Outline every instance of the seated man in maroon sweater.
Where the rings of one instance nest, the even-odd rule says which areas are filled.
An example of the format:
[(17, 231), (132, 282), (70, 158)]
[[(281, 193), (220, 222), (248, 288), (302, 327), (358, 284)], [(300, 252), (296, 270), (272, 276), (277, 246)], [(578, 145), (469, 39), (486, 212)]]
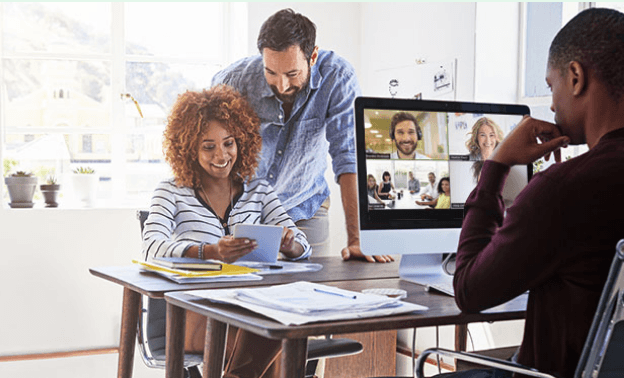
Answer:
[[(484, 165), (479, 183), (466, 202), (466, 213), (459, 244), (454, 284), (457, 305), (464, 312), (476, 312), (501, 304), (529, 290), (524, 337), (517, 356), (518, 363), (565, 378), (573, 376), (619, 239), (624, 237), (624, 74), (624, 13), (605, 9), (589, 9), (578, 14), (557, 34), (550, 47), (546, 80), (552, 92), (552, 106), (556, 124), (540, 121), (527, 116), (497, 148)], [(511, 165), (530, 163), (543, 156), (549, 158), (552, 154), (558, 163), (535, 175), (504, 216), (504, 207), (501, 192)], [(569, 145), (588, 144), (589, 152), (560, 163), (560, 148)], [(511, 373), (494, 370), (477, 370), (450, 374), (454, 377), (510, 377)]]

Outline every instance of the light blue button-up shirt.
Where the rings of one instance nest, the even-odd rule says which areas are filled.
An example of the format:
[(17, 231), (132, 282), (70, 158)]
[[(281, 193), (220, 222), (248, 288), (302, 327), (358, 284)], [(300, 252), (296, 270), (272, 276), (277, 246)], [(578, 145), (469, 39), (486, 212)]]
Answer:
[(332, 52), (320, 50), (316, 64), (312, 66), (309, 86), (297, 94), (290, 118), (285, 120), (281, 101), (274, 94), (265, 79), (262, 55), (244, 58), (213, 76), (212, 85), (223, 84), (230, 85), (246, 96), (260, 118), (263, 145), (256, 177), (266, 179), (273, 187), (286, 210), (294, 221), (311, 218), (330, 193), (324, 174), (327, 167), (327, 152), (331, 155), (335, 180), (343, 173), (356, 173), (354, 115), (353, 105), (356, 97), (360, 95), (360, 89), (353, 67), (345, 60)]

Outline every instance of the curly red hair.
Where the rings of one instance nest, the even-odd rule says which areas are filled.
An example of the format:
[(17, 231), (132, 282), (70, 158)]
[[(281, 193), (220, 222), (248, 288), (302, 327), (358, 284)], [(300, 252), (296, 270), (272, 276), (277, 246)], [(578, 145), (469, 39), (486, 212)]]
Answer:
[(168, 118), (168, 122), (164, 132), (163, 149), (166, 160), (172, 168), (177, 186), (200, 187), (200, 175), (202, 169), (197, 160), (201, 136), (206, 132), (210, 121), (220, 121), (234, 137), (238, 148), (238, 157), (232, 168), (230, 176), (236, 181), (252, 180), (258, 163), (257, 158), (261, 148), (261, 138), (259, 132), (259, 119), (247, 100), (233, 88), (226, 85), (220, 85), (200, 92), (188, 91), (179, 95)]

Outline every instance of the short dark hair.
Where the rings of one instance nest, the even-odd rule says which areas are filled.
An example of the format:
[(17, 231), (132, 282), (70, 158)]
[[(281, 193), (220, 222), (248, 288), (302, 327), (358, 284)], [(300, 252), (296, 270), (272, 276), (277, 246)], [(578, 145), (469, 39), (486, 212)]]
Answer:
[(389, 172), (388, 171), (384, 171), (382, 175), (382, 182), (384, 177), (385, 178), (387, 175), (390, 180), (391, 182), (391, 176)]
[(595, 72), (599, 80), (605, 84), (610, 95), (619, 100), (624, 92), (624, 35), (624, 14), (616, 10), (600, 8), (591, 8), (579, 13), (562, 28), (555, 37), (550, 47), (548, 61), (551, 67), (563, 71), (569, 62), (577, 61), (584, 67), (591, 69)]
[(391, 119), (389, 135), (392, 140), (395, 140), (395, 129), (397, 124), (406, 120), (412, 121), (415, 126), (417, 136), (418, 140), (422, 140), (422, 131), (414, 115), (410, 113), (406, 112), (400, 112), (394, 114)]
[(442, 183), (443, 181), (447, 181), (449, 184), (450, 186), (450, 178), (448, 177), (444, 177), (439, 180), (439, 181), (437, 189), (440, 194), (444, 193), (443, 189), (442, 188)]
[(316, 25), (306, 17), (299, 13), (295, 13), (292, 9), (288, 8), (279, 11), (268, 18), (261, 27), (257, 41), (257, 46), (261, 54), (265, 47), (276, 51), (284, 51), (294, 45), (298, 45), (309, 63), (315, 47), (316, 31)]

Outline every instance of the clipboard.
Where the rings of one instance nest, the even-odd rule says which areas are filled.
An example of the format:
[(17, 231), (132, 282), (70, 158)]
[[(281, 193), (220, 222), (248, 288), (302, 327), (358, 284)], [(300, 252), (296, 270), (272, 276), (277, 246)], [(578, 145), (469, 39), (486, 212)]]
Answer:
[(247, 261), (273, 263), (277, 262), (282, 235), (284, 227), (280, 226), (256, 224), (236, 224), (233, 229), (233, 236), (236, 238), (246, 238), (257, 241), (258, 247), (254, 250), (236, 261)]

